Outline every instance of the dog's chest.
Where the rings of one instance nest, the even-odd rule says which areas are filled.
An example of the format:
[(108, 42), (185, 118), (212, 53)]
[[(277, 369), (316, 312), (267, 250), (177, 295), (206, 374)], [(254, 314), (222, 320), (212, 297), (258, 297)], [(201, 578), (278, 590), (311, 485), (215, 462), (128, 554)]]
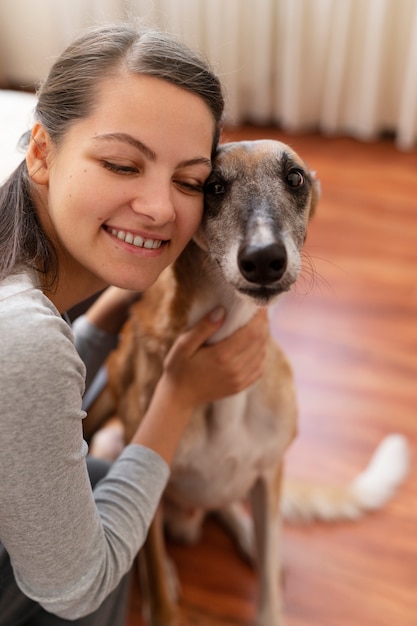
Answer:
[[(255, 385), (241, 393), (201, 408), (194, 415), (179, 444), (173, 463), (168, 490), (178, 503), (182, 502), (184, 506), (215, 509), (246, 496), (259, 476), (274, 472), (292, 438), (294, 429), (294, 415), (283, 410), (281, 385), (288, 383), (286, 370), (282, 368), (282, 356), (277, 354), (275, 349), (271, 348), (272, 361), (266, 369), (267, 373)], [(248, 322), (257, 310), (256, 304), (248, 299), (237, 297), (235, 290), (216, 272), (216, 263), (208, 257), (200, 260), (200, 273), (193, 283), (192, 293), (188, 293), (188, 307), (187, 322), (190, 327), (205, 314), (220, 304), (227, 310), (226, 320), (209, 343), (219, 341)]]
[(174, 460), (169, 488), (176, 498), (189, 506), (198, 506), (208, 509), (218, 508), (232, 501), (245, 497), (258, 477), (274, 471), (292, 436), (290, 422), (274, 413), (259, 401), (257, 386), (252, 389), (218, 402), (195, 415), (180, 444)]

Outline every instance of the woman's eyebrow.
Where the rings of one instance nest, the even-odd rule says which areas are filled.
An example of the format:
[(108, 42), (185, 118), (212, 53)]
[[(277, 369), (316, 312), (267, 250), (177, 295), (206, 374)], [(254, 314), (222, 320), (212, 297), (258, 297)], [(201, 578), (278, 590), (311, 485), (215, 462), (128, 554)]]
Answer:
[[(127, 133), (116, 132), (114, 133), (108, 133), (94, 136), (94, 140), (105, 141), (114, 141), (126, 143), (133, 146), (143, 154), (151, 161), (155, 161), (157, 157), (155, 152), (140, 140)], [(203, 156), (182, 161), (178, 165), (179, 168), (201, 164), (206, 165), (211, 171), (212, 165), (211, 159)]]
[(117, 132), (115, 133), (108, 133), (94, 136), (94, 140), (105, 141), (114, 141), (126, 143), (133, 146), (145, 155), (149, 160), (154, 161), (156, 160), (156, 153), (152, 150), (145, 144), (128, 133), (123, 133)]
[(199, 165), (201, 164), (207, 166), (211, 171), (212, 167), (212, 162), (209, 158), (201, 156), (202, 157), (197, 157), (187, 160), (183, 161), (178, 164), (178, 168), (182, 168), (195, 165)]

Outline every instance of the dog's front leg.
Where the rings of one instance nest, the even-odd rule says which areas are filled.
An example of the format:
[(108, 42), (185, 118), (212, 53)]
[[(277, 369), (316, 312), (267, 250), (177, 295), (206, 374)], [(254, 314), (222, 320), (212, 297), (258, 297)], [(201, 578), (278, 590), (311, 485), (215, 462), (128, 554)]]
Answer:
[(142, 564), (146, 572), (140, 572), (141, 584), (143, 599), (151, 626), (180, 626), (180, 611), (178, 603), (178, 582), (165, 548), (162, 510), (160, 506), (151, 525), (144, 545), (142, 549)]
[(251, 502), (254, 524), (257, 562), (259, 573), (259, 601), (256, 626), (284, 626), (283, 618), (282, 595), (280, 585), (280, 578), (282, 558), (281, 553), (281, 537), (280, 498), (282, 470), (281, 464), (272, 476), (262, 476), (258, 479), (251, 492)]

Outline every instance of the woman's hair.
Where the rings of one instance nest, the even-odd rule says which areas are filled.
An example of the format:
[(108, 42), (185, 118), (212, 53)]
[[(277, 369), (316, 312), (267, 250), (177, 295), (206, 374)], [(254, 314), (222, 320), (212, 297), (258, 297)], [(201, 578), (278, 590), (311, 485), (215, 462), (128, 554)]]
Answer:
[[(57, 148), (76, 120), (88, 117), (93, 111), (97, 101), (100, 81), (125, 72), (155, 76), (176, 85), (202, 98), (212, 113), (215, 125), (213, 140), (213, 155), (219, 143), (224, 105), (221, 83), (204, 57), (189, 49), (174, 36), (145, 28), (138, 28), (130, 24), (114, 24), (90, 29), (70, 44), (53, 65), (47, 78), (39, 87), (35, 119), (42, 123)], [(57, 255), (53, 245), (44, 232), (37, 217), (34, 201), (34, 192), (24, 160), (0, 189), (0, 280), (21, 266), (34, 267), (55, 280), (58, 269)]]

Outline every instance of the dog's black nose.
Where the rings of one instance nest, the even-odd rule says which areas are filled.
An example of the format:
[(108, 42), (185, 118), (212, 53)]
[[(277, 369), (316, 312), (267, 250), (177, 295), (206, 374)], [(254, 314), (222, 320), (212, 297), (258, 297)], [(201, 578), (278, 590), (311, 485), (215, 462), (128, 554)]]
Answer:
[(256, 246), (244, 244), (240, 247), (238, 254), (238, 262), (239, 268), (243, 276), (250, 282), (265, 285), (275, 282), (283, 276), (287, 266), (287, 255), (285, 247), (282, 243), (274, 243), (267, 246)]

